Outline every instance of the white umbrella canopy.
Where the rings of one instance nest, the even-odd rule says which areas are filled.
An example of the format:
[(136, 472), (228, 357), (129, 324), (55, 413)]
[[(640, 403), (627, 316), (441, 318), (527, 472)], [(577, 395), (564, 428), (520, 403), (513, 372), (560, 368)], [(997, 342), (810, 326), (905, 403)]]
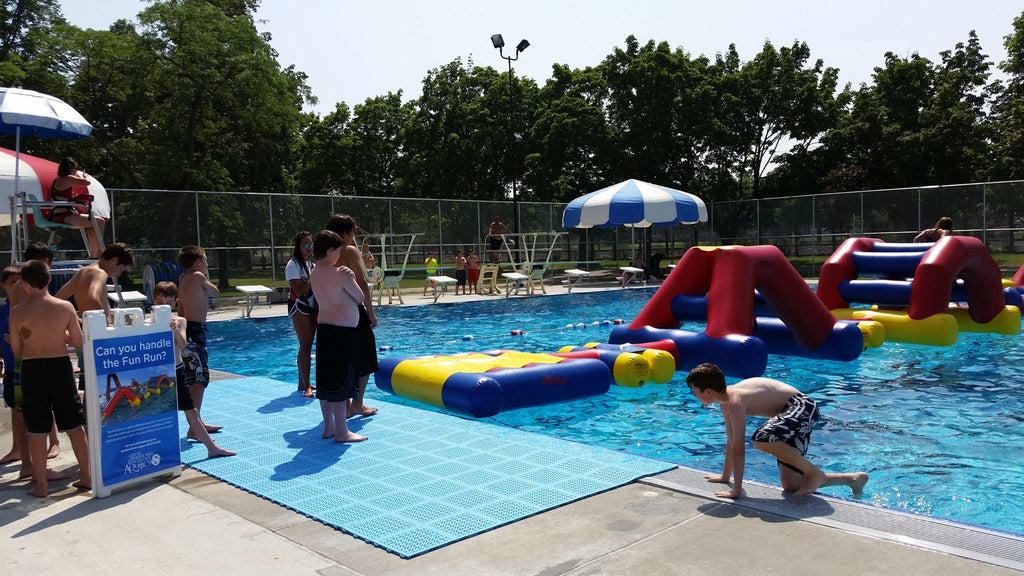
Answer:
[(708, 221), (706, 204), (697, 195), (637, 180), (631, 179), (573, 199), (566, 207), (563, 214), (563, 226), (567, 228), (613, 227), (622, 225), (643, 228), (653, 226), (666, 226), (680, 223), (689, 224)]
[[(16, 157), (20, 159), (18, 169), (17, 190), (32, 196), (41, 201), (50, 199), (50, 188), (57, 175), (58, 163), (26, 154), (16, 155), (15, 151), (0, 147), (0, 226), (9, 226), (11, 222), (9, 197), (15, 193), (15, 173)], [(86, 193), (93, 196), (92, 213), (95, 217), (109, 218), (110, 214), (109, 198), (105, 189), (95, 178), (90, 176), (90, 186), (74, 186), (75, 193)]]
[[(0, 133), (15, 134), (19, 142), (21, 136), (31, 136), (46, 139), (72, 139), (89, 137), (92, 131), (92, 125), (71, 106), (58, 98), (34, 91), (17, 88), (8, 88), (0, 87)], [(20, 146), (16, 146), (16, 150), (20, 150)]]

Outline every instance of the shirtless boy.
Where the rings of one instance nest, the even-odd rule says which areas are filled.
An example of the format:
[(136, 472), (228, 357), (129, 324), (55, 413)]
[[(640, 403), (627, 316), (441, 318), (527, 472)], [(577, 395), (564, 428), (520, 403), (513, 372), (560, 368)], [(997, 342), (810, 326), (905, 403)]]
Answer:
[(461, 286), (463, 295), (467, 294), (466, 290), (467, 272), (467, 260), (463, 253), (463, 249), (458, 249), (454, 262), (456, 269), (456, 294), (458, 294), (459, 288)]
[[(377, 325), (377, 318), (374, 311), (372, 293), (364, 275), (356, 274), (356, 281), (364, 295), (359, 310), (359, 322), (356, 334), (356, 343), (357, 353), (356, 357), (358, 384), (348, 416), (371, 416), (377, 412), (378, 408), (365, 406), (363, 401), (369, 377), (378, 367), (376, 342), (373, 330)], [(335, 214), (328, 219), (326, 229), (336, 233), (343, 239), (343, 246), (337, 262), (331, 263), (335, 266), (343, 266), (353, 270), (359, 270), (361, 258), (359, 249), (355, 246), (356, 222), (350, 215)]]
[(67, 299), (73, 296), (79, 314), (92, 310), (102, 310), (106, 313), (110, 312), (110, 307), (107, 290), (107, 280), (112, 277), (117, 278), (134, 265), (134, 255), (130, 247), (123, 243), (114, 243), (107, 247), (102, 253), (99, 259), (79, 269), (65, 285), (60, 288), (56, 295), (58, 299)]
[[(200, 420), (199, 416), (192, 399), (189, 381), (185, 374), (185, 368), (182, 358), (182, 351), (187, 344), (186, 331), (186, 320), (176, 315), (171, 318), (170, 326), (173, 332), (176, 376), (176, 385), (178, 410), (184, 412), (189, 426), (189, 437), (199, 440), (207, 449), (209, 458), (228, 456), (234, 456), (236, 452), (222, 448), (215, 443)], [(172, 282), (160, 282), (153, 289), (153, 304), (174, 307), (177, 299), (177, 286)]]
[(468, 271), (468, 282), (470, 287), (471, 293), (479, 294), (479, 284), (480, 258), (474, 251), (474, 249), (470, 248), (466, 259)]
[(715, 492), (718, 497), (735, 499), (741, 497), (745, 458), (745, 428), (747, 415), (768, 418), (766, 422), (756, 429), (751, 438), (755, 447), (777, 459), (782, 489), (800, 496), (810, 495), (822, 486), (845, 485), (851, 487), (854, 498), (860, 498), (869, 475), (863, 472), (839, 474), (824, 473), (805, 458), (811, 434), (819, 416), (815, 401), (784, 382), (765, 378), (749, 378), (727, 387), (723, 372), (714, 364), (704, 363), (691, 370), (686, 379), (692, 394), (705, 406), (718, 403), (726, 425), (727, 442), (723, 472), (719, 475), (709, 474), (704, 477), (711, 483), (728, 483), (731, 477), (733, 481), (732, 490)]
[[(10, 350), (9, 329), (9, 312), (26, 298), (27, 294), (20, 279), (20, 267), (17, 275), (10, 276), (4, 284), (7, 295), (8, 311), (8, 323), (3, 325), (4, 351), (10, 351), (10, 358), (5, 358), (5, 380), (5, 398), (12, 409), (12, 434), (14, 441), (14, 449), (0, 463), (15, 461), (11, 458), (16, 451), (21, 460), (20, 480), (32, 476), (32, 464), (28, 446), (28, 438), (21, 407), (20, 359)], [(26, 262), (36, 260), (41, 261), (49, 266), (53, 260), (53, 254), (48, 245), (41, 242), (32, 242), (26, 248), (23, 255)], [(55, 425), (50, 432), (50, 446), (46, 458), (56, 458), (60, 452), (60, 446)], [(64, 474), (48, 471), (50, 480), (70, 477)]]
[(29, 451), (32, 462), (32, 474), (35, 485), (28, 493), (33, 496), (46, 497), (48, 490), (46, 463), (46, 440), (55, 419), (57, 428), (68, 435), (79, 466), (79, 480), (72, 485), (82, 489), (91, 489), (87, 435), (84, 429), (85, 420), (67, 347), (82, 348), (83, 338), (78, 318), (72, 304), (49, 295), (47, 287), (51, 278), (47, 265), (39, 261), (31, 261), (22, 268), (22, 280), (27, 298), (12, 310), (10, 322), (11, 345), (14, 353), (22, 356), (21, 375), (23, 395), (23, 413), (29, 437)]
[(358, 276), (348, 267), (335, 265), (345, 245), (343, 239), (336, 233), (326, 230), (318, 233), (314, 238), (314, 253), (315, 265), (309, 274), (313, 292), (317, 294), (319, 309), (316, 336), (316, 365), (315, 372), (317, 384), (316, 397), (319, 401), (324, 419), (323, 438), (333, 438), (336, 443), (365, 441), (367, 437), (351, 432), (347, 424), (347, 401), (355, 395), (358, 385), (358, 327), (361, 316), (359, 306), (364, 296), (356, 281)]
[[(219, 289), (208, 280), (208, 262), (204, 251), (200, 246), (190, 245), (180, 248), (178, 255), (179, 265), (185, 270), (179, 279), (179, 292), (178, 314), (185, 318), (187, 343), (182, 353), (182, 359), (185, 366), (185, 380), (189, 385), (195, 409), (207, 432), (217, 432), (224, 427), (207, 424), (201, 419), (201, 411), (204, 394), (210, 380), (207, 348), (207, 330), (208, 298), (219, 294)], [(189, 437), (194, 438), (190, 431)]]

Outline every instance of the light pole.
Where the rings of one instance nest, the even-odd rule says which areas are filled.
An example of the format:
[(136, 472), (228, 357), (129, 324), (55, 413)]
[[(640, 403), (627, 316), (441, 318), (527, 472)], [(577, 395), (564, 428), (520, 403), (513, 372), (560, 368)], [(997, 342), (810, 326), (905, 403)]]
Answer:
[(522, 143), (523, 137), (515, 132), (514, 121), (514, 103), (513, 88), (514, 84), (512, 62), (518, 60), (519, 54), (527, 49), (530, 45), (528, 40), (522, 39), (516, 47), (515, 56), (504, 56), (503, 51), (505, 44), (501, 34), (496, 34), (491, 36), (492, 45), (499, 50), (500, 57), (507, 60), (509, 69), (509, 140), (510, 144), (509, 165), (510, 177), (512, 181), (512, 194), (514, 214), (514, 223), (515, 227), (513, 231), (517, 234), (521, 232), (517, 187), (517, 179), (515, 175), (515, 149), (518, 144)]

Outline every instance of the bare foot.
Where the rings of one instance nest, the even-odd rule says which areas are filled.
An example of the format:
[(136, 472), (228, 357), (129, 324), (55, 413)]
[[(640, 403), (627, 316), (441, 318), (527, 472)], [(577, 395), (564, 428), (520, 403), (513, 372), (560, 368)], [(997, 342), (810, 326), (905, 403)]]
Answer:
[(80, 490), (91, 490), (92, 486), (91, 479), (81, 479), (71, 485)]
[(343, 437), (336, 434), (334, 437), (334, 443), (352, 443), (361, 442), (367, 440), (368, 437), (350, 432), (345, 436)]
[(325, 439), (333, 438), (335, 435), (335, 433), (333, 429), (329, 431), (326, 428), (322, 434), (322, 438)]
[(206, 429), (208, 433), (216, 433), (222, 430), (224, 426), (212, 425), (211, 425), (204, 423), (203, 424)]
[(347, 417), (350, 418), (356, 416), (368, 417), (373, 415), (378, 412), (378, 408), (372, 407), (363, 406), (360, 410), (354, 407), (350, 407), (347, 411)]
[(804, 476), (804, 480), (799, 490), (796, 491), (795, 496), (805, 496), (813, 494), (827, 479), (825, 473), (820, 471)]
[(47, 497), (47, 491), (38, 486), (34, 486), (33, 488), (29, 489), (27, 493), (32, 496), (39, 498), (43, 498)]
[(303, 391), (303, 396), (307, 398), (311, 398), (314, 397), (314, 393), (313, 388), (307, 388), (307, 389)]
[(60, 455), (60, 444), (52, 444), (49, 448), (47, 455), (47, 459), (53, 459)]
[[(62, 480), (70, 478), (72, 476), (68, 473), (55, 471), (47, 468), (47, 481)], [(19, 480), (23, 479), (32, 478), (32, 472), (30, 471), (27, 472), (23, 471), (18, 476)]]
[(21, 459), (20, 455), (13, 450), (1, 458), (0, 459), (0, 465), (16, 462), (20, 461)]
[(215, 445), (213, 448), (208, 449), (208, 458), (225, 457), (237, 455), (235, 451), (228, 450)]
[(860, 499), (863, 494), (863, 489), (869, 478), (868, 473), (857, 473), (853, 475), (853, 480), (850, 486), (852, 488), (853, 498)]

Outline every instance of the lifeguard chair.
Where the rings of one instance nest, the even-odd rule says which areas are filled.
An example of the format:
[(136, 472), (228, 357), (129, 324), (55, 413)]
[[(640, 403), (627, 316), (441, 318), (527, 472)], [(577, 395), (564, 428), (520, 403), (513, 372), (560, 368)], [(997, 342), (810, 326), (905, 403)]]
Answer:
[[(51, 221), (44, 216), (43, 209), (64, 208), (83, 209), (87, 211), (95, 234), (101, 249), (105, 247), (98, 223), (91, 213), (91, 195), (81, 195), (82, 202), (62, 201), (46, 201), (40, 200), (34, 195), (21, 192), (10, 197), (12, 220), (12, 247), (14, 260), (18, 261), (20, 255), (29, 244), (29, 222), (39, 228), (49, 231), (47, 245), (53, 245), (57, 232), (62, 229), (72, 229), (70, 224)], [(79, 229), (84, 246), (88, 252), (88, 242), (87, 229)]]

